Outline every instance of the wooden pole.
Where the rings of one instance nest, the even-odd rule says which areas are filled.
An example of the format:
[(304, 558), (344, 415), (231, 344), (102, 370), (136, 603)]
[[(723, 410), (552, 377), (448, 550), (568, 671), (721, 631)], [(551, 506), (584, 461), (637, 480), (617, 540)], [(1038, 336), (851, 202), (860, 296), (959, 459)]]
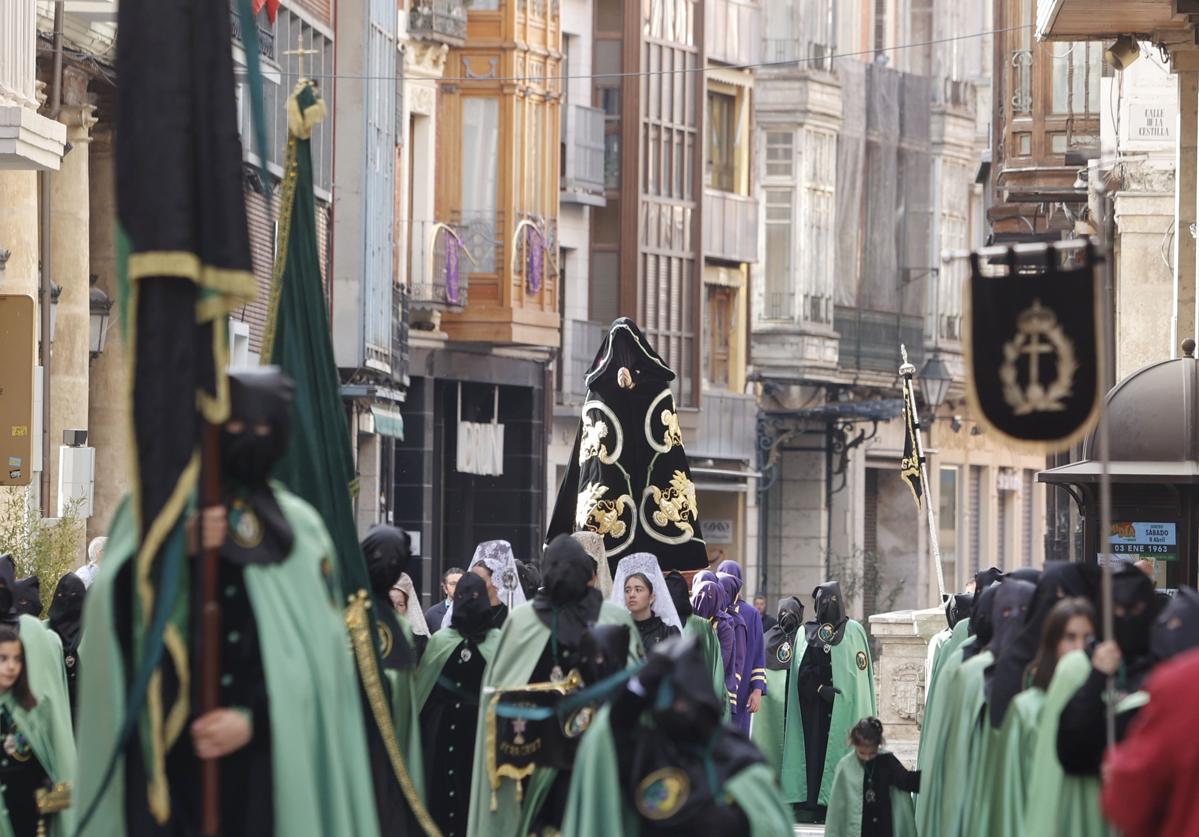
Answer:
[[(201, 538), (202, 565), (201, 580), (201, 715), (219, 707), (221, 611), (218, 596), (219, 547), (207, 547)], [(222, 502), (220, 443), (220, 425), (205, 423), (202, 449), (202, 509), (220, 506)], [(219, 760), (215, 759), (201, 760), (201, 820), (202, 832), (205, 837), (219, 837), (220, 828)]]

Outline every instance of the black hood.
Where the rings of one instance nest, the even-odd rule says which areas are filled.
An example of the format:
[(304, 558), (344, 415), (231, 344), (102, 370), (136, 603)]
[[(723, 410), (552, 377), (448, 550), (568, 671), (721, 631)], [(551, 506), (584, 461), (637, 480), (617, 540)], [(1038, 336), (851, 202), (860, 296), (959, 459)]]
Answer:
[(765, 646), (765, 663), (767, 668), (773, 670), (789, 670), (793, 653), (795, 639), (799, 629), (803, 626), (804, 607), (798, 597), (790, 596), (780, 600), (778, 604), (777, 623), (765, 632), (764, 642)]
[(690, 597), (690, 591), (685, 578), (676, 569), (665, 574), (665, 582), (681, 622), (685, 624), (687, 620), (693, 613)]
[(1038, 583), (1042, 574), (1040, 570), (1030, 567), (1022, 567), (1011, 571), (1005, 575), (1005, 579), (1013, 579), (1028, 582), (1034, 585)]
[[(223, 479), (228, 507), (228, 536), (220, 550), (222, 557), (239, 565), (276, 563), (287, 559), (294, 543), (294, 533), (268, 483), (273, 467), (284, 457), (290, 437), (289, 411), (294, 392), (294, 383), (275, 366), (235, 371), (229, 374), (230, 412), (228, 421), (221, 429), (221, 456)], [(270, 426), (269, 434), (261, 437), (255, 430), (262, 421)], [(239, 432), (230, 432), (228, 422), (241, 421), (243, 426)]]
[(579, 647), (579, 670), (586, 684), (592, 685), (623, 670), (627, 666), (629, 652), (630, 630), (628, 625), (606, 625), (596, 624), (589, 627), (582, 636)]
[[(630, 383), (648, 390), (652, 384), (663, 385), (674, 380), (675, 374), (651, 345), (648, 339), (634, 321), (626, 317), (621, 317), (612, 322), (588, 372), (585, 381), (589, 389), (609, 393), (628, 388)], [(622, 381), (623, 376), (622, 369), (626, 370), (631, 379)]]
[(1040, 643), (1045, 620), (1055, 604), (1062, 598), (1080, 596), (1096, 602), (1099, 590), (1100, 568), (1091, 563), (1047, 562), (1044, 567), (1032, 598), (1028, 605), (1024, 626), (1013, 640), (1005, 645), (994, 672), (988, 706), (992, 726), (996, 729), (1000, 727), (1010, 701), (1025, 688), (1025, 671), (1035, 656)]
[(520, 585), (527, 601), (531, 601), (542, 584), (541, 572), (535, 564), (514, 559), (515, 561)]
[(1155, 607), (1153, 582), (1138, 568), (1125, 564), (1114, 572), (1112, 591), (1114, 607), (1113, 622), (1115, 637), (1127, 665), (1131, 666), (1134, 661), (1146, 655), (1149, 651), (1150, 633), (1154, 620)]
[(947, 620), (949, 628), (953, 629), (962, 619), (968, 619), (973, 608), (974, 594), (955, 594), (949, 598), (945, 606)]
[(593, 561), (579, 542), (568, 535), (559, 535), (546, 549), (542, 563), (543, 568), (542, 585), (533, 600), (533, 606), (542, 622), (556, 633), (557, 642), (571, 649), (577, 649), (585, 630), (597, 620), (603, 596), (589, 584), (595, 574)]
[(811, 644), (820, 643), (827, 645), (837, 645), (841, 641), (848, 618), (845, 612), (843, 598), (839, 582), (827, 581), (814, 588), (812, 595), (814, 611), (814, 619), (805, 625), (806, 640)]
[[(654, 719), (659, 729), (668, 729), (677, 724), (680, 715), (687, 719), (686, 734), (705, 741), (719, 726), (723, 705), (713, 689), (711, 668), (697, 640), (691, 636), (674, 636), (660, 643), (650, 652), (650, 656), (664, 656), (671, 661), (670, 671), (663, 677), (651, 706), (655, 706)], [(680, 712), (680, 702), (686, 705)]]
[(1023, 627), (1026, 619), (1028, 606), (1035, 592), (1035, 585), (1030, 582), (1018, 579), (1009, 574), (998, 587), (994, 599), (991, 616), (993, 634), (989, 648), (997, 661), (1005, 648), (1015, 637)]
[(402, 529), (384, 524), (378, 524), (370, 528), (361, 545), (368, 571), (372, 593), (376, 601), (381, 604), (389, 601), (389, 591), (407, 569), (411, 559), (411, 543), (409, 535)]
[(1166, 660), (1199, 646), (1199, 593), (1193, 588), (1184, 586), (1179, 588), (1174, 596), (1155, 620), (1152, 630), (1150, 645), (1152, 655), (1156, 661)]
[(16, 622), (20, 614), (15, 608), (16, 598), (16, 582), (13, 562), (10, 555), (0, 556), (0, 623), (11, 623)]
[(80, 635), (82, 611), (86, 590), (83, 580), (73, 573), (66, 573), (58, 582), (48, 613), (49, 628), (58, 634), (62, 641), (65, 655), (71, 653), (78, 647)]
[(36, 617), (40, 617), (42, 606), (40, 595), (40, 580), (36, 574), (25, 578), (17, 580), (14, 587), (15, 596), (14, 607), (18, 613)]
[(998, 582), (989, 586), (976, 595), (974, 606), (974, 613), (971, 618), (969, 626), (969, 633), (975, 638), (975, 642), (963, 646), (963, 660), (968, 659), (981, 651), (989, 645), (994, 635), (994, 602), (1002, 582)]
[(453, 594), (453, 607), (450, 627), (466, 638), (477, 642), (482, 640), (493, 625), (493, 615), (488, 596), (486, 583), (478, 574), (467, 572), (460, 578)]

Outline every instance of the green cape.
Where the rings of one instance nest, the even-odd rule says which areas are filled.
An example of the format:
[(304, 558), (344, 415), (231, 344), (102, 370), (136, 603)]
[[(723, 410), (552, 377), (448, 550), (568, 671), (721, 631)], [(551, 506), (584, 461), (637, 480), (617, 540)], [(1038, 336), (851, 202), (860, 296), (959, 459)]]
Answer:
[(938, 820), (939, 830), (932, 832), (945, 837), (955, 837), (969, 833), (964, 817), (977, 775), (984, 760), (988, 738), (980, 734), (980, 717), (984, 703), (984, 670), (995, 661), (991, 652), (983, 650), (957, 667), (937, 688), (943, 688), (947, 697), (946, 710), (941, 719), (943, 734), (933, 762), (922, 776), (922, 787), (928, 787), (928, 795), (939, 808)]
[(988, 761), (980, 787), (991, 787), (995, 796), (985, 819), (977, 820), (975, 824), (993, 837), (1021, 837), (1023, 833), (1023, 819), (1028, 792), (1039, 720), (1047, 694), (1041, 689), (1029, 688), (1016, 696), (1009, 705), (995, 745), (988, 753)]
[(948, 639), (940, 643), (933, 653), (932, 662), (928, 675), (928, 682), (925, 689), (925, 703), (927, 716), (927, 708), (932, 702), (936, 684), (945, 665), (957, 649), (970, 637), (968, 633), (969, 619), (962, 619), (952, 630)]
[[(495, 793), (496, 809), (491, 808), (492, 793), (487, 768), (487, 731), (486, 712), (488, 700), (485, 690), (519, 688), (527, 684), (550, 638), (550, 629), (544, 625), (533, 606), (529, 603), (510, 612), (500, 632), (494, 654), (485, 671), (474, 755), (468, 833), (472, 837), (510, 836), (524, 833), (549, 792), (557, 773), (556, 769), (539, 767), (532, 773), (522, 800), (517, 795), (519, 783), (505, 778)], [(639, 634), (628, 610), (605, 601), (601, 606), (598, 624), (625, 624), (630, 628), (629, 665), (639, 662), (643, 655)]]
[[(850, 751), (837, 763), (825, 825), (825, 837), (859, 837), (862, 832), (862, 816), (864, 769), (855, 752)], [(890, 790), (892, 811), (893, 837), (916, 837), (916, 831), (912, 795), (893, 786)]]
[[(572, 775), (562, 834), (572, 837), (606, 837), (617, 834), (633, 837), (639, 833), (637, 814), (625, 801), (610, 720), (610, 707), (603, 707), (581, 740)], [(750, 821), (750, 837), (790, 837), (793, 831), (793, 818), (788, 806), (784, 804), (773, 780), (770, 769), (765, 764), (756, 764), (731, 777), (723, 789), (738, 805)], [(496, 831), (496, 835), (512, 833)]]
[(939, 776), (942, 764), (940, 756), (949, 727), (953, 710), (957, 706), (947, 697), (950, 690), (948, 684), (956, 679), (957, 672), (963, 662), (961, 645), (975, 641), (970, 637), (951, 650), (943, 653), (940, 668), (934, 666), (932, 689), (925, 707), (918, 752), (918, 767), (922, 772), (921, 792), (916, 796), (916, 815), (919, 834), (940, 834), (940, 808), (939, 785), (934, 785), (934, 776)]
[(1025, 812), (1023, 833), (1029, 837), (1088, 837), (1105, 834), (1106, 826), (1100, 812), (1098, 778), (1065, 775), (1057, 755), (1057, 735), (1061, 713), (1069, 701), (1086, 680), (1091, 670), (1091, 662), (1084, 650), (1076, 650), (1062, 657), (1058, 662), (1046, 696), (1037, 727), (1032, 773), (1029, 779), (1028, 803)]
[[(294, 547), (285, 562), (245, 567), (245, 585), (256, 619), (270, 711), (275, 833), (289, 837), (319, 837), (336, 834), (378, 835), (378, 827), (356, 673), (339, 607), (336, 572), (324, 575), (323, 560), (335, 558), (325, 527), (310, 506), (274, 483), (275, 496), (295, 533)], [(84, 628), (89, 664), (80, 672), (79, 743), (80, 764), (75, 810), (84, 811), (97, 796), (125, 715), (126, 677), (114, 621), (113, 587), (119, 571), (132, 557), (137, 540), (129, 501), (125, 500), (115, 516), (103, 562), (84, 611)], [(125, 781), (122, 759), (84, 835), (125, 835)]]
[[(18, 628), (24, 651), (29, 687), (37, 702), (32, 710), (25, 710), (16, 700), (11, 690), (0, 695), (0, 704), (9, 710), (17, 727), (29, 743), (40, 764), (54, 783), (73, 783), (76, 778), (76, 749), (71, 727), (71, 713), (62, 658), (61, 640), (35, 617), (23, 614), (19, 617)], [(69, 837), (75, 832), (77, 807), (73, 806), (47, 820), (51, 837)], [(0, 796), (0, 837), (14, 837), (2, 796)]]
[(751, 717), (751, 739), (763, 754), (776, 776), (776, 780), (781, 780), (787, 714), (788, 684), (788, 671), (767, 669), (765, 673), (767, 685), (767, 694), (762, 697), (759, 711)]
[[(423, 753), (419, 720), (420, 708), (416, 702), (415, 694), (417, 670), (414, 666), (406, 669), (383, 668), (383, 674), (387, 681), (391, 696), (392, 721), (395, 727), (396, 739), (411, 781), (415, 788), (416, 796), (424, 798)], [(407, 619), (397, 619), (397, 623), (410, 648), (415, 648), (412, 632)]]
[(722, 699), (726, 693), (724, 681), (725, 675), (719, 642), (712, 624), (702, 617), (692, 614), (687, 618), (682, 631), (683, 635), (696, 637), (712, 670), (713, 686), (716, 695), (721, 698), (722, 710), (722, 719), (727, 723), (731, 710), (729, 701)]
[[(454, 629), (446, 626), (432, 635), (422, 657), (416, 676), (414, 687), (414, 702), (417, 716), (422, 711), (445, 665), (454, 651), (463, 640), (462, 635)], [(476, 646), (486, 662), (490, 663), (494, 658), (499, 639), (500, 630), (492, 629), (487, 632), (485, 639)]]
[[(828, 805), (836, 765), (846, 753), (851, 752), (847, 739), (849, 730), (861, 718), (877, 714), (871, 656), (865, 631), (856, 620), (848, 620), (841, 642), (831, 647), (832, 683), (842, 694), (835, 696), (818, 803)], [(802, 723), (795, 722), (786, 725), (783, 748), (781, 786), (784, 800), (791, 803), (808, 802), (805, 741)], [(798, 683), (799, 668), (807, 647), (805, 630), (800, 630), (796, 635), (791, 666), (791, 683)], [(786, 718), (799, 720), (801, 709), (797, 688), (789, 688), (787, 696)], [(859, 667), (860, 660), (864, 661), (864, 667)]]

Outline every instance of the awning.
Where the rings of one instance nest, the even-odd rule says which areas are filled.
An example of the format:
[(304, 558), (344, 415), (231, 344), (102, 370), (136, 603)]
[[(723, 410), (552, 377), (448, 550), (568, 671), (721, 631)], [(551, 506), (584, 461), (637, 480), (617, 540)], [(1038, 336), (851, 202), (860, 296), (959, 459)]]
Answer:
[[(1109, 472), (1113, 483), (1160, 484), (1199, 484), (1199, 462), (1189, 461), (1158, 461), (1144, 462), (1114, 461), (1109, 464)], [(1102, 468), (1101, 463), (1094, 460), (1084, 460), (1037, 473), (1039, 482), (1055, 484), (1086, 484), (1099, 482)]]
[(370, 408), (374, 421), (376, 432), (380, 435), (387, 436), (402, 441), (404, 440), (404, 422), (402, 414), (396, 409), (376, 404), (372, 404)]
[(1187, 27), (1187, 14), (1175, 11), (1175, 0), (1069, 0), (1039, 0), (1035, 34), (1038, 39), (1071, 41), (1106, 40), (1126, 34), (1148, 36), (1165, 29), (1184, 31)]

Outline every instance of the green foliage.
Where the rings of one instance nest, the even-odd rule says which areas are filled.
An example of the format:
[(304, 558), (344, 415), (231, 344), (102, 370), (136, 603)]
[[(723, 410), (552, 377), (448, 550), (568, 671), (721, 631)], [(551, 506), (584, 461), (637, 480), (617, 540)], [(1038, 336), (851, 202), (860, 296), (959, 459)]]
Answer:
[(847, 610), (857, 601), (859, 595), (864, 597), (864, 617), (890, 611), (904, 588), (906, 579), (901, 577), (894, 585), (885, 590), (886, 585), (880, 556), (875, 552), (855, 548), (851, 555), (826, 554), (826, 577), (840, 582), (842, 595)]
[(85, 533), (84, 522), (78, 515), (79, 502), (71, 504), (62, 518), (54, 519), (42, 518), (30, 495), (22, 491), (0, 493), (0, 555), (11, 554), (14, 560), (17, 579), (35, 575), (39, 578), (44, 617), (59, 579), (78, 565), (82, 558), (81, 550)]

